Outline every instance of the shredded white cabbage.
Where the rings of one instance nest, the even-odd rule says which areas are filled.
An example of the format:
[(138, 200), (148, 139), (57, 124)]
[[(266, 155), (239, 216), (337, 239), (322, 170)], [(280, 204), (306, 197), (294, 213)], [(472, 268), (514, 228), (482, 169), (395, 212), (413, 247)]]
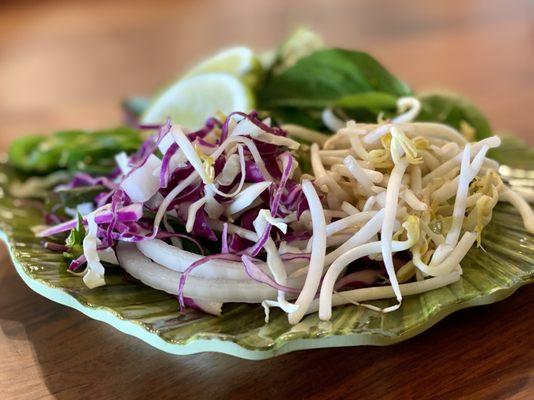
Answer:
[(100, 260), (97, 248), (98, 245), (97, 232), (98, 227), (95, 221), (95, 214), (91, 213), (85, 217), (88, 223), (87, 234), (83, 241), (83, 250), (87, 261), (87, 265), (82, 279), (88, 288), (93, 288), (105, 285), (106, 283), (104, 278), (105, 270)]
[(121, 187), (133, 202), (145, 202), (155, 195), (160, 188), (159, 171), (160, 173), (162, 161), (154, 155), (150, 155), (146, 162), (140, 167), (131, 172), (121, 183)]

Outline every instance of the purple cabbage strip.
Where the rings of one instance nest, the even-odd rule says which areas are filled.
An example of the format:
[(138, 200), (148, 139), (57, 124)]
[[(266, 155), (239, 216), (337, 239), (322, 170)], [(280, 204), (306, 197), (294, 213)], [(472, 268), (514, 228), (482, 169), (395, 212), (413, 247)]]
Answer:
[(228, 223), (224, 223), (223, 225), (223, 229), (221, 235), (222, 235), (221, 240), (221, 253), (226, 254), (230, 253), (229, 252), (228, 243)]
[(86, 173), (78, 172), (74, 176), (69, 185), (72, 188), (83, 186), (96, 186), (101, 185), (109, 189), (115, 189), (118, 185), (106, 177), (100, 177), (96, 178)]
[(44, 216), (44, 220), (47, 225), (56, 225), (62, 223), (62, 221), (55, 213), (51, 212), (49, 213), (45, 213)]
[(281, 179), (277, 187), (270, 206), (272, 216), (276, 218), (280, 204), (281, 199), (291, 172), (293, 165), (293, 158), (290, 152), (285, 152), (280, 155), (282, 159), (283, 170)]
[(207, 141), (202, 138), (197, 138), (196, 141), (197, 141), (199, 145), (210, 148), (216, 148), (217, 146), (217, 144), (207, 142)]
[(197, 183), (192, 185), (184, 189), (184, 191), (180, 194), (170, 203), (169, 208), (172, 208), (182, 203), (189, 202), (193, 202), (199, 200), (203, 195), (203, 189), (204, 185), (201, 181)]
[(113, 245), (112, 233), (118, 221), (118, 217), (117, 212), (120, 207), (122, 207), (124, 198), (124, 192), (121, 190), (116, 190), (112, 197), (111, 204), (111, 208), (112, 218), (107, 228), (106, 233), (104, 237), (104, 243), (109, 247)]
[(299, 293), (301, 289), (287, 287), (283, 285), (278, 284), (275, 280), (268, 275), (259, 268), (249, 256), (243, 255), (241, 259), (243, 263), (245, 271), (250, 278), (255, 281), (266, 284), (274, 289), (283, 291), (289, 293)]
[[(281, 179), (278, 185), (270, 207), (271, 214), (274, 218), (277, 215), (280, 204), (280, 200), (291, 172), (293, 164), (293, 159), (290, 152), (283, 152), (280, 157), (282, 158), (283, 170), (282, 174)], [(260, 237), (257, 243), (250, 249), (247, 253), (253, 257), (257, 256), (263, 247), (270, 236), (272, 230), (272, 226), (273, 225), (269, 224), (264, 231)]]
[(283, 196), (281, 201), (285, 206), (290, 207), (298, 200), (298, 198), (302, 193), (302, 189), (301, 185), (295, 185), (289, 191), (286, 196)]
[(303, 212), (309, 210), (309, 206), (306, 198), (304, 197), (306, 196), (301, 196), (301, 197), (297, 205), (297, 219), (301, 219), (300, 218)]
[(167, 187), (163, 188), (160, 188), (160, 192), (164, 197), (173, 190), (168, 188), (173, 188), (192, 173), (195, 169), (190, 165), (186, 165), (188, 166), (178, 167), (170, 174), (170, 178)]
[(109, 201), (111, 198), (114, 192), (115, 191), (111, 191), (109, 192), (103, 192), (95, 196), (94, 201), (96, 202), (97, 206), (97, 207), (101, 207), (109, 203)]
[(265, 161), (267, 161), (267, 159), (274, 159), (279, 152), (281, 147), (277, 146), (279, 145), (262, 142), (253, 138), (251, 138), (254, 142), (260, 154), (261, 154)]
[(265, 181), (265, 179), (261, 171), (256, 163), (252, 160), (246, 160), (245, 163), (245, 181), (250, 182), (260, 182)]
[(68, 270), (72, 271), (76, 271), (83, 265), (87, 262), (86, 258), (84, 254), (82, 254), (82, 255), (75, 259), (71, 261), (70, 266), (69, 264)]
[(164, 126), (161, 124), (140, 124), (136, 126), (138, 127), (137, 128), (141, 130), (159, 130)]
[(271, 176), (276, 179), (281, 180), (282, 178), (282, 173), (280, 170), (279, 163), (278, 165), (277, 157), (273, 156), (265, 157), (261, 152), (262, 156), (265, 166), (265, 167)]
[(243, 238), (236, 234), (232, 234), (230, 237), (229, 246), (229, 252), (231, 253), (238, 254), (242, 254), (244, 251), (246, 249), (252, 245), (252, 242), (249, 241)]
[(231, 117), (235, 115), (239, 115), (244, 117), (247, 118), (247, 114), (244, 113), (239, 111), (234, 111), (236, 112), (231, 112), (226, 118), (221, 128), (221, 132), (220, 141), (221, 143), (225, 141), (228, 136), (229, 121), (230, 122), (231, 121)]
[[(134, 203), (121, 209), (116, 212), (117, 216), (117, 221), (123, 222), (138, 221), (142, 216), (142, 204), (138, 203)], [(37, 234), (37, 237), (47, 237), (71, 230), (76, 227), (77, 219), (72, 219), (70, 220), (45, 230)], [(95, 216), (95, 223), (100, 224), (109, 223), (113, 218), (114, 213), (110, 211), (105, 211)], [(84, 224), (86, 224), (86, 220), (84, 217)]]
[(65, 252), (69, 250), (69, 249), (66, 245), (52, 242), (45, 241), (43, 244), (44, 247), (49, 250), (56, 252)]
[(185, 269), (180, 278), (178, 290), (178, 295), (181, 311), (185, 307), (183, 290), (188, 276), (193, 270), (201, 266), (207, 262), (213, 260), (236, 261), (240, 261), (240, 257), (235, 255), (227, 254), (214, 254), (202, 258), (193, 263), (187, 268)]
[(367, 287), (375, 283), (380, 276), (379, 271), (374, 270), (370, 269), (366, 269), (348, 274), (337, 281), (334, 287), (334, 290), (337, 291), (343, 288), (348, 287), (352, 288), (357, 287)]
[(188, 297), (184, 297), (184, 305), (189, 308), (198, 311), (203, 312), (203, 313), (212, 315), (217, 316), (219, 315), (213, 314), (204, 308), (199, 304), (192, 298)]
[(201, 255), (205, 255), (205, 253), (204, 249), (198, 241), (194, 238), (185, 234), (177, 233), (173, 232), (163, 231), (160, 230), (155, 237), (159, 239), (164, 239), (174, 237), (176, 237), (187, 240), (193, 243), (198, 249)]
[(138, 152), (130, 158), (130, 165), (132, 169), (128, 175), (132, 173), (135, 170), (143, 166), (151, 155), (152, 155), (161, 141), (170, 131), (172, 126), (171, 124), (171, 120), (167, 119), (166, 123), (162, 125), (157, 135), (149, 138), (144, 142)]
[(311, 254), (312, 253), (293, 253), (289, 252), (281, 255), (281, 259), (284, 261), (290, 261), (298, 259), (310, 260)]
[(231, 116), (236, 115), (242, 116), (247, 119), (261, 129), (267, 132), (280, 136), (287, 136), (287, 132), (278, 127), (271, 127), (264, 123), (258, 118), (258, 114), (256, 111), (252, 111), (248, 114), (241, 112), (233, 112), (227, 116), (225, 123), (226, 127), (223, 124), (221, 138), (222, 140), (226, 139), (228, 132), (228, 124)]
[(201, 207), (196, 214), (195, 220), (192, 231), (194, 235), (200, 237), (205, 238), (211, 241), (217, 241), (218, 239), (214, 232), (209, 225), (207, 220), (206, 213), (204, 210), (204, 207)]
[(179, 148), (178, 144), (175, 142), (171, 144), (171, 145), (166, 152), (162, 160), (162, 164), (160, 174), (160, 188), (166, 188), (168, 185), (171, 173), (170, 169), (170, 162), (173, 156), (175, 155)]
[(215, 161), (214, 166), (215, 176), (218, 176), (222, 171), (227, 160), (224, 154), (221, 154)]
[(284, 237), (284, 240), (288, 243), (296, 241), (307, 240), (309, 240), (311, 238), (311, 234), (310, 233), (305, 231), (306, 232), (295, 233), (289, 234)]
[(198, 138), (202, 139), (206, 136), (216, 127), (220, 127), (223, 125), (216, 118), (212, 117), (210, 117), (205, 123), (204, 127), (197, 131), (190, 133), (187, 134), (188, 139), (192, 142), (194, 141)]

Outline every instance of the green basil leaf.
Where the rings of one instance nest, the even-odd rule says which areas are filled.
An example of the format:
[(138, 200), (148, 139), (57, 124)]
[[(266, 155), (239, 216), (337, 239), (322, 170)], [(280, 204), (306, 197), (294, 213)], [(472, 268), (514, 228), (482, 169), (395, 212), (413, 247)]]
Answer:
[(492, 130), (490, 125), (485, 116), (467, 99), (457, 94), (444, 92), (438, 92), (434, 93), (426, 93), (418, 96), (422, 104), (422, 109), (417, 119), (418, 121), (437, 122), (443, 123), (451, 126), (457, 129), (460, 129), (462, 121), (468, 123), (476, 131), (476, 139), (479, 140), (492, 135)]
[(295, 107), (282, 107), (273, 109), (268, 114), (273, 117), (276, 122), (280, 124), (285, 123), (291, 123), (319, 131), (323, 129), (323, 125), (321, 117), (322, 109), (318, 108), (306, 108), (306, 109)]
[(93, 202), (96, 196), (106, 190), (104, 186), (97, 185), (95, 186), (88, 186), (52, 191), (48, 194), (47, 198), (46, 209), (50, 211), (67, 208), (76, 208), (76, 206), (82, 203)]
[(324, 107), (331, 106), (338, 100), (347, 95), (368, 92), (384, 92), (398, 97), (410, 94), (410, 90), (404, 83), (393, 76), (379, 63), (367, 53), (337, 49), (318, 50), (307, 57), (302, 58), (294, 65), (278, 75), (272, 76), (259, 93), (259, 104), (267, 109), (277, 107)]
[(83, 218), (79, 212), (77, 218), (77, 223), (76, 227), (71, 230), (65, 242), (66, 246), (70, 249), (72, 249), (76, 246), (82, 246), (86, 233), (83, 223)]
[(345, 109), (365, 109), (378, 112), (389, 110), (395, 110), (396, 108), (397, 97), (388, 93), (380, 92), (363, 92), (365, 93), (352, 94), (346, 95), (337, 100), (334, 104), (335, 107), (339, 107)]

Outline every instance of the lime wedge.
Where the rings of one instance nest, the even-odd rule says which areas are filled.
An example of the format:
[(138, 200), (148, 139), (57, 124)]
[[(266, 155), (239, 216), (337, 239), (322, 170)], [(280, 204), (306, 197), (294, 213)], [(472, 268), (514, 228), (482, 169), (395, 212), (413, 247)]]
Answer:
[(240, 77), (244, 76), (253, 70), (258, 61), (251, 49), (244, 47), (234, 47), (222, 51), (202, 62), (192, 69), (186, 76), (197, 75), (202, 73), (221, 72), (225, 72)]
[(153, 124), (164, 123), (168, 117), (172, 122), (180, 124), (192, 129), (200, 129), (207, 119), (219, 112), (227, 114), (233, 111), (241, 111), (248, 112), (253, 108), (254, 104), (253, 96), (249, 88), (240, 80), (231, 74), (218, 72), (202, 74), (183, 79), (174, 84), (160, 94), (151, 104), (141, 118), (142, 124)]
[(185, 77), (189, 77), (205, 73), (220, 72), (225, 72), (233, 75), (239, 78), (250, 87), (255, 87), (263, 75), (263, 69), (259, 60), (251, 49), (244, 47), (234, 47), (222, 51), (202, 62), (192, 69)]

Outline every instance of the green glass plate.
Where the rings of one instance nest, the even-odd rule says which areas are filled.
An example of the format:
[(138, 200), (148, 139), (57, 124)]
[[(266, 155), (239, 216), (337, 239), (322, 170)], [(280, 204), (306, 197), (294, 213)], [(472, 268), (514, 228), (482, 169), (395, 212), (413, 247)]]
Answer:
[[(221, 352), (248, 359), (264, 359), (296, 350), (326, 347), (364, 345), (388, 345), (410, 338), (427, 329), (452, 312), (468, 307), (496, 302), (510, 295), (521, 286), (534, 281), (534, 237), (524, 231), (520, 217), (510, 206), (501, 204), (495, 209), (493, 221), (484, 231), (482, 248), (473, 248), (462, 263), (464, 273), (460, 282), (427, 293), (406, 297), (400, 310), (385, 315), (354, 306), (342, 306), (334, 310), (331, 322), (321, 322), (316, 315), (308, 315), (300, 324), (290, 326), (284, 313), (272, 309), (270, 322), (265, 324), (262, 306), (239, 304), (225, 304), (222, 317), (213, 317), (194, 312), (180, 315), (175, 297), (128, 279), (120, 268), (108, 268), (106, 275), (107, 286), (90, 290), (85, 287), (81, 279), (66, 272), (67, 265), (60, 254), (47, 251), (29, 229), (33, 226), (42, 223), (42, 212), (36, 207), (10, 196), (8, 188), (17, 175), (3, 163), (0, 167), (0, 220), (1, 236), (8, 246), (16, 270), (30, 288), (53, 301), (72, 307), (93, 318), (108, 323), (123, 332), (134, 336), (165, 352), (181, 355), (207, 351)], [(388, 301), (377, 301), (373, 303), (382, 306), (392, 303)], [(534, 169), (534, 159), (529, 159), (527, 165)]]

